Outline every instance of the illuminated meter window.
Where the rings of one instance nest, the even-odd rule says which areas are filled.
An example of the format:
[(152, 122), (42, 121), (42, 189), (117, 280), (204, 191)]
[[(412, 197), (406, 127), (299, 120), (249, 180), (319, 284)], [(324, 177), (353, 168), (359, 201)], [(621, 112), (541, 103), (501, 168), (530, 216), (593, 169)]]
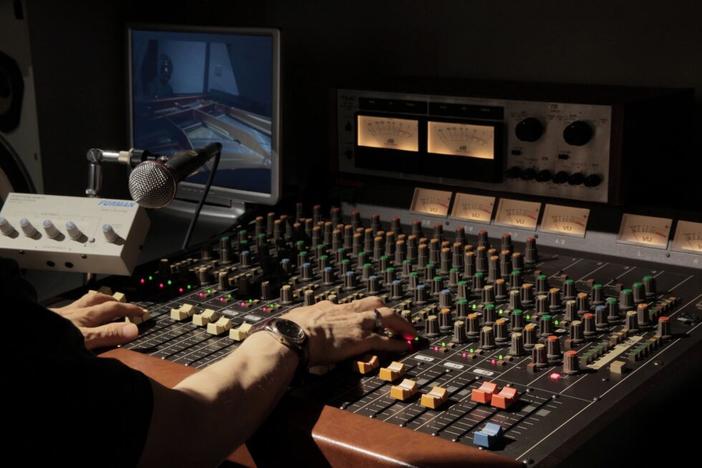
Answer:
[(418, 120), (395, 118), (380, 117), (361, 115), (357, 115), (357, 138), (358, 146), (385, 149), (418, 152), (418, 130), (419, 124)]
[(493, 160), (495, 156), (495, 126), (444, 122), (430, 122), (428, 124), (428, 153)]

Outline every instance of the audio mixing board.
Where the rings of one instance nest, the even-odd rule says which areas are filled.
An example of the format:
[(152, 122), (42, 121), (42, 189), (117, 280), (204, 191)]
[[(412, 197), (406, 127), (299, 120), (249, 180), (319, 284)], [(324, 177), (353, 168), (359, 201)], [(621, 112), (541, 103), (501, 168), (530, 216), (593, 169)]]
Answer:
[(324, 221), (318, 206), (308, 219), (299, 205), (295, 216), (268, 214), (189, 254), (147, 265), (130, 278), (110, 278), (103, 282), (149, 309), (151, 317), (140, 324), (141, 336), (125, 348), (199, 369), (227, 355), (261, 324), (291, 308), (324, 300), (341, 303), (376, 294), (416, 327), (419, 337), (407, 343), (411, 351), (402, 356), (368, 355), (310, 375), (300, 392), (308, 398), (395, 426), (495, 452), (510, 459), (528, 463), (548, 463), (564, 455), (565, 445), (587, 431), (588, 426), (637, 392), (669, 363), (677, 360), (701, 340), (702, 277), (697, 270), (612, 257), (579, 254), (538, 244), (533, 237), (520, 244), (506, 234), (494, 239), (487, 230), (469, 236), (462, 228), (444, 232), (443, 226), (401, 225), (399, 220), (361, 219), (357, 212), (343, 217), (340, 209), (332, 209), (330, 219)]

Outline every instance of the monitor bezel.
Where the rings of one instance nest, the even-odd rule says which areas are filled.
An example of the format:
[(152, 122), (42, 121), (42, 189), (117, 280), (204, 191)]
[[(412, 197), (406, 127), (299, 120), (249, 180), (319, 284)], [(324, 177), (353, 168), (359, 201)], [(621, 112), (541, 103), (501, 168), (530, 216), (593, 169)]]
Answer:
[[(280, 30), (276, 28), (230, 27), (221, 27), (142, 23), (129, 23), (126, 27), (127, 44), (126, 51), (128, 118), (128, 133), (130, 146), (134, 147), (132, 48), (132, 31), (139, 31), (227, 34), (254, 35), (272, 37), (272, 120), (271, 151), (272, 155), (271, 174), (271, 193), (253, 192), (212, 185), (202, 214), (207, 214), (207, 207), (212, 206), (216, 212), (229, 208), (238, 208), (245, 202), (269, 205), (275, 205), (280, 198), (281, 184), (281, 119), (282, 105), (281, 101), (280, 44)], [(186, 181), (180, 183), (175, 201), (196, 202), (200, 200), (205, 185)], [(181, 202), (177, 208), (182, 212), (183, 206)]]

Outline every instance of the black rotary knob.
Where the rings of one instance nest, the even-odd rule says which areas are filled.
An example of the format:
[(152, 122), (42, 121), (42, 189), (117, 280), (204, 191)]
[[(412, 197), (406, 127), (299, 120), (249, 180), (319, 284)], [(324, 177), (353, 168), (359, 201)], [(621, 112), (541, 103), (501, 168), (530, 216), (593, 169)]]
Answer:
[(592, 126), (588, 123), (584, 121), (574, 121), (565, 128), (563, 132), (563, 137), (566, 143), (573, 146), (582, 146), (588, 143), (591, 139), (594, 132)]
[(521, 179), (524, 180), (532, 180), (536, 178), (537, 172), (536, 170), (532, 168), (528, 168), (523, 171), (521, 175)]
[(562, 184), (567, 182), (569, 178), (569, 174), (567, 172), (563, 171), (558, 171), (553, 178), (553, 182), (557, 184)]
[(517, 166), (513, 166), (505, 171), (505, 176), (508, 178), (520, 178), (522, 174), (522, 170), (521, 168)]
[(515, 135), (519, 140), (529, 142), (535, 142), (543, 135), (544, 127), (540, 120), (533, 117), (529, 117), (519, 122), (515, 128)]
[(550, 170), (540, 170), (536, 175), (536, 181), (541, 182), (546, 182), (552, 179), (553, 176)]
[(596, 174), (592, 174), (585, 177), (584, 184), (587, 187), (595, 187), (601, 184), (602, 182), (602, 178), (600, 175)]
[(571, 174), (568, 179), (568, 184), (571, 185), (580, 185), (584, 183), (585, 177), (583, 174), (578, 172), (578, 173)]

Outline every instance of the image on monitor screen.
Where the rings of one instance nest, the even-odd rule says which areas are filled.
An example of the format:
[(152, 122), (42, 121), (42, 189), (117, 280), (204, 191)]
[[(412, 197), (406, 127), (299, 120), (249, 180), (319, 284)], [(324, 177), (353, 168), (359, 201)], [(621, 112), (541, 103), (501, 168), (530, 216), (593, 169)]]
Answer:
[[(277, 30), (194, 30), (130, 27), (129, 34), (131, 128), (132, 146), (168, 156), (178, 151), (200, 148), (217, 141), (223, 145), (221, 160), (214, 179), (213, 187), (255, 197), (270, 197), (277, 194), (274, 186), (277, 181), (277, 88), (278, 57)], [(211, 169), (211, 162), (185, 179), (192, 184), (205, 184)]]

